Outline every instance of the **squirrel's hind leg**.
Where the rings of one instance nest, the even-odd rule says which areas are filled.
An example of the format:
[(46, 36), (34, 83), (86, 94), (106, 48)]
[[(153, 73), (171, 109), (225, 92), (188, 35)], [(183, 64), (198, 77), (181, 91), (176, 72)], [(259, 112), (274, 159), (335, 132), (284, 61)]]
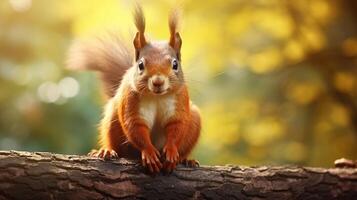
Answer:
[(104, 116), (100, 123), (99, 132), (100, 130), (99, 139), (99, 143), (100, 147), (97, 151), (96, 148), (87, 154), (90, 156), (96, 157), (104, 159), (112, 159), (119, 158), (120, 154), (122, 153), (120, 148), (125, 143), (126, 139), (116, 113), (116, 107), (115, 109), (114, 99), (110, 99), (107, 104), (104, 112)]
[(191, 113), (192, 119), (191, 117), (191, 122), (187, 131), (184, 138), (183, 137), (184, 142), (182, 142), (182, 144), (179, 148), (180, 159), (179, 160), (179, 164), (182, 164), (187, 167), (198, 167), (200, 162), (194, 159), (188, 159), (188, 157), (192, 150), (196, 144), (200, 135), (201, 127), (201, 121), (199, 112), (197, 107), (193, 105), (192, 105), (191, 109)]

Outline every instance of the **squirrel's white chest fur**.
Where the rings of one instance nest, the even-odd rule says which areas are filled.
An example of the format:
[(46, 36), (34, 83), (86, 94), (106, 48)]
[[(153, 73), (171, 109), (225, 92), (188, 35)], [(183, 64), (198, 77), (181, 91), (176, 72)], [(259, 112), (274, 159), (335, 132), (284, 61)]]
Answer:
[(160, 149), (164, 146), (165, 142), (165, 132), (164, 128), (169, 119), (175, 114), (176, 104), (176, 100), (174, 95), (167, 95), (163, 96), (158, 96), (144, 97), (140, 99), (139, 110), (140, 117), (146, 122), (150, 130), (152, 142), (154, 146)]
[(140, 116), (147, 124), (151, 130), (154, 126), (158, 126), (162, 127), (166, 124), (167, 120), (175, 114), (176, 104), (176, 100), (174, 95), (168, 95), (164, 96), (156, 96), (144, 97), (140, 99), (139, 110)]

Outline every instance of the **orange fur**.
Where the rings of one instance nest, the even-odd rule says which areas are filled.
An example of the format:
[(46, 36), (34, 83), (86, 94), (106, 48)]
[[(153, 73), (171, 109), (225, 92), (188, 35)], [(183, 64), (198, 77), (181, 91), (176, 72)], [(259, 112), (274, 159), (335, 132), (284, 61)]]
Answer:
[[(134, 66), (130, 67), (117, 67), (111, 70), (122, 70), (120, 72), (96, 67), (96, 61), (100, 61), (99, 66), (103, 63), (119, 63), (109, 59), (124, 58), (130, 58), (130, 56), (109, 56), (98, 58), (85, 57), (80, 59), (85, 61), (82, 68), (86, 68), (86, 63), (90, 63), (89, 69), (96, 69), (110, 77), (109, 74), (125, 74), (116, 78), (114, 83), (108, 80), (106, 82), (109, 88), (115, 89), (105, 108), (104, 115), (99, 128), (100, 134), (100, 150), (91, 152), (91, 155), (104, 158), (117, 156), (134, 159), (142, 159), (144, 165), (152, 172), (157, 172), (164, 166), (165, 170), (170, 171), (174, 169), (177, 163), (185, 161), (196, 144), (200, 134), (201, 124), (198, 109), (191, 103), (187, 87), (185, 83), (180, 62), (181, 39), (177, 31), (177, 14), (170, 15), (169, 26), (171, 35), (169, 42), (147, 42), (144, 36), (145, 20), (142, 10), (139, 6), (135, 12), (135, 21), (138, 31), (133, 41), (136, 54)], [(121, 52), (114, 49), (123, 45), (110, 45), (105, 52)], [(162, 85), (153, 85), (157, 78)], [(126, 62), (120, 61), (120, 63), (130, 63), (127, 59)], [(101, 52), (101, 50), (95, 50), (92, 52)], [(97, 56), (107, 55), (98, 53)], [(175, 69), (173, 63), (177, 63)], [(138, 69), (140, 64), (142, 69)]]

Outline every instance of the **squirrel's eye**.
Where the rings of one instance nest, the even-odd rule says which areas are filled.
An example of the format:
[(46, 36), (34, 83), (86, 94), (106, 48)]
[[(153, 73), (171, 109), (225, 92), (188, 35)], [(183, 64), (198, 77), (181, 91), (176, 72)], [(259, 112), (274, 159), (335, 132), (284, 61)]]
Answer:
[(138, 63), (138, 67), (140, 71), (143, 71), (144, 69), (144, 65), (143, 61), (139, 61)]
[(179, 66), (178, 67), (178, 62), (175, 58), (172, 62), (172, 69), (175, 71), (177, 71)]

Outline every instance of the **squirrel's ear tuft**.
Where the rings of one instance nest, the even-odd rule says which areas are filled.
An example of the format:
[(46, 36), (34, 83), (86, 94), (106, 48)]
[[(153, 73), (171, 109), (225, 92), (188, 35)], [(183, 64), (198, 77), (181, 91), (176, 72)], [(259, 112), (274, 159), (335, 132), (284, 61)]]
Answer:
[(133, 43), (135, 48), (136, 54), (136, 59), (138, 59), (139, 50), (144, 47), (147, 43), (144, 33), (145, 31), (145, 19), (142, 8), (139, 4), (136, 4), (136, 6), (134, 10), (134, 19), (135, 25), (138, 31), (135, 36)]
[(169, 18), (169, 24), (170, 36), (169, 45), (177, 52), (178, 56), (179, 60), (180, 59), (179, 54), (180, 56), (180, 51), (182, 43), (182, 41), (177, 29), (178, 29), (179, 17), (179, 11), (176, 9), (175, 9), (171, 11)]

